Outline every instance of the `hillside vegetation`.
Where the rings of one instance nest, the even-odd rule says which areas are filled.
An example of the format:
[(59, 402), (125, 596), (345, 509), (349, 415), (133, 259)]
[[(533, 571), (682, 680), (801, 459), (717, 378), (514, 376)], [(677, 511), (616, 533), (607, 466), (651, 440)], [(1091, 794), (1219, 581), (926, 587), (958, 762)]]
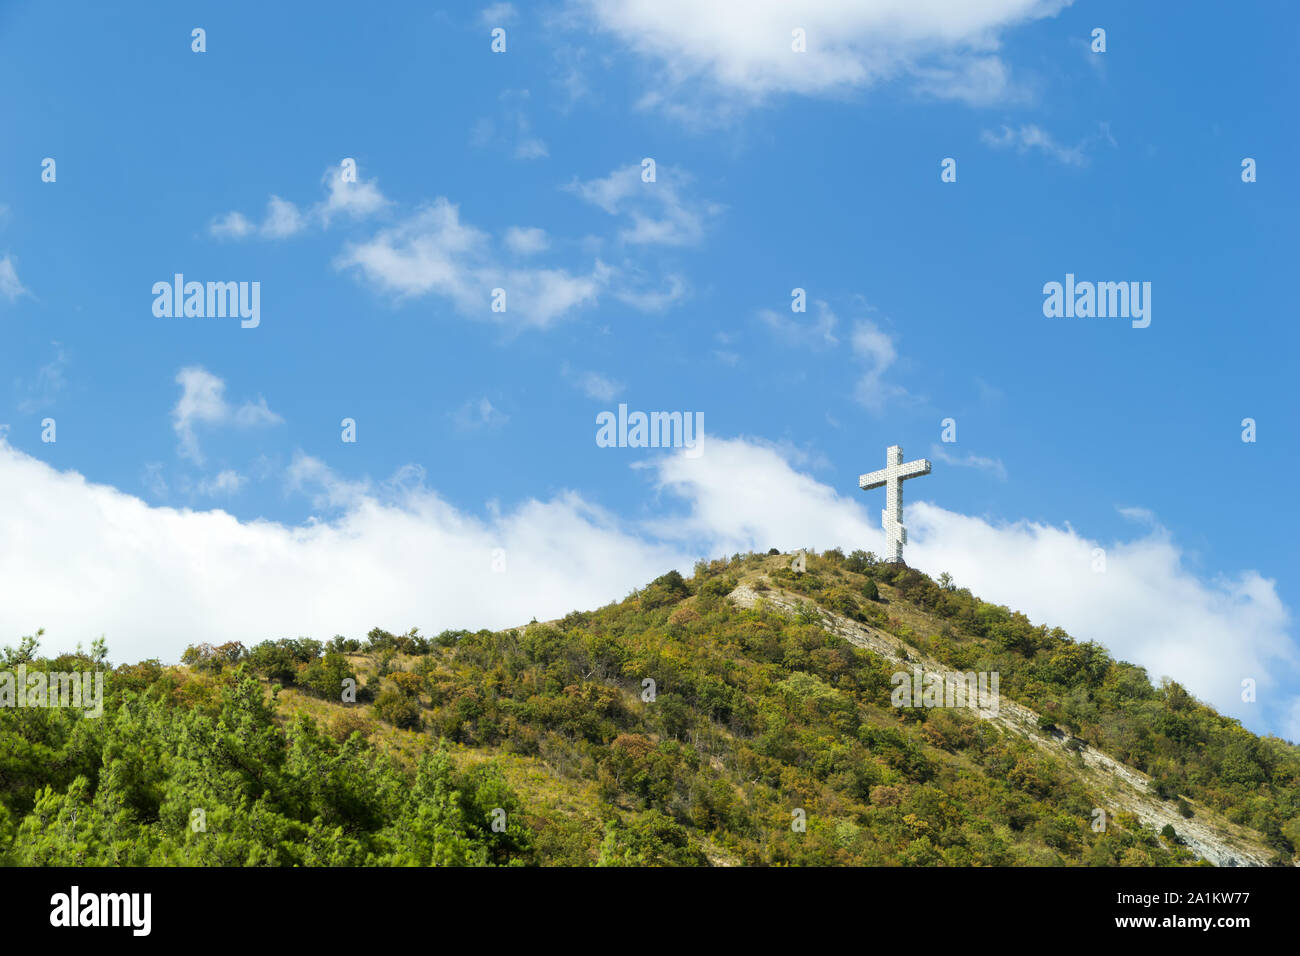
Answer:
[[(1257, 737), (1166, 680), (1154, 687), (1143, 669), (1111, 659), (1105, 651), (903, 566), (879, 563), (868, 553), (809, 555), (806, 574), (791, 573), (789, 556), (750, 554), (698, 565), (689, 580), (672, 571), (610, 607), (502, 632), (392, 633), (376, 628), (364, 639), (295, 639), (190, 647), (178, 667), (147, 661), (111, 670), (101, 719), (63, 708), (0, 708), (0, 863), (11, 865), (1178, 865), (1204, 862), (1177, 830), (1183, 819), (1249, 850), (1246, 860), (1290, 864), (1300, 848), (1300, 750), (1283, 740)], [(1017, 706), (1021, 731), (965, 708), (894, 707), (890, 698), (899, 657), (999, 675), (1003, 701)], [(104, 666), (105, 648), (44, 660), (36, 636), (5, 652), (0, 670), (88, 670)], [(1118, 768), (1178, 822), (1154, 830), (1109, 790)]]

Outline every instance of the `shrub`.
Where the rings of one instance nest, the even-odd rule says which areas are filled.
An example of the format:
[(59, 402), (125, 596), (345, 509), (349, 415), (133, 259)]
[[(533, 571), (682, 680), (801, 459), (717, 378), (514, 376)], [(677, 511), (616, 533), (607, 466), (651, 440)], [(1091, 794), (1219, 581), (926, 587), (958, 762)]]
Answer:
[(341, 635), (336, 635), (326, 646), (326, 651), (344, 654), (354, 654), (359, 652), (362, 646), (360, 641), (352, 638), (346, 638)]
[(824, 595), (823, 602), (826, 607), (835, 612), (851, 618), (859, 618), (861, 614), (859, 606), (855, 596), (845, 587), (833, 587)]
[(845, 560), (844, 565), (846, 569), (854, 573), (867, 574), (873, 569), (878, 562), (877, 557), (871, 552), (859, 549), (853, 551)]
[(417, 729), (421, 721), (421, 712), (418, 702), (392, 685), (385, 687), (378, 696), (374, 705), (376, 715), (382, 720), (400, 729)]
[(1172, 800), (1178, 796), (1177, 787), (1172, 781), (1165, 777), (1156, 777), (1152, 779), (1150, 786), (1151, 791), (1155, 794), (1162, 800)]
[(207, 643), (188, 646), (181, 656), (181, 662), (199, 671), (218, 673), (226, 667), (239, 663), (249, 655), (241, 642), (228, 642), (216, 647)]
[(701, 594), (721, 597), (730, 593), (736, 586), (736, 579), (728, 577), (719, 576), (710, 579), (704, 583), (700, 590)]
[(344, 679), (354, 676), (346, 659), (340, 654), (332, 652), (327, 654), (321, 659), (310, 662), (300, 671), (298, 677), (299, 683), (321, 698), (337, 701), (341, 699)]
[(118, 686), (141, 692), (152, 685), (162, 677), (164, 672), (159, 660), (155, 658), (143, 661), (135, 665), (119, 665), (113, 672), (114, 683)]
[(640, 599), (641, 606), (646, 609), (652, 609), (675, 603), (689, 596), (689, 589), (679, 572), (672, 570), (653, 581), (642, 591)]
[[(472, 633), (467, 630), (451, 630), (449, 629), (442, 632), (433, 639), (433, 644), (439, 647), (446, 648), (454, 647), (464, 637)], [(570, 614), (565, 620), (569, 621)]]
[(425, 681), (417, 674), (405, 671), (399, 671), (390, 675), (389, 679), (397, 689), (407, 697), (416, 698), (423, 691)]
[(255, 646), (249, 656), (249, 662), (254, 671), (273, 682), (288, 685), (293, 684), (297, 671), (296, 662), (289, 650), (280, 643), (267, 641)]
[(360, 733), (363, 738), (368, 738), (375, 732), (375, 723), (360, 710), (352, 709), (345, 709), (329, 717), (326, 727), (327, 733), (338, 742), (342, 742), (348, 739), (353, 732)]

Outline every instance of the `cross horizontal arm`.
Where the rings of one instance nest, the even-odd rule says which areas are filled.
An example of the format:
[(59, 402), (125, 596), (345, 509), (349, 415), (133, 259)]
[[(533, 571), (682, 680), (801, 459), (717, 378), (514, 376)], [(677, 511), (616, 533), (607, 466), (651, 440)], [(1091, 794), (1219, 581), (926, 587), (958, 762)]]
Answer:
[(884, 469), (860, 476), (859, 485), (860, 489), (864, 489), (868, 490), (884, 486), (887, 482), (891, 473), (889, 469)]

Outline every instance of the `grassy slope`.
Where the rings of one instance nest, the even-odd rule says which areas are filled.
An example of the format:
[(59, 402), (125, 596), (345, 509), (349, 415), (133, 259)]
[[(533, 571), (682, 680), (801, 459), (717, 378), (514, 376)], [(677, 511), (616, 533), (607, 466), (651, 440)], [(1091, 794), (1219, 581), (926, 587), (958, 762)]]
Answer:
[[(1003, 694), (1048, 714), (1071, 714), (1072, 732), (1096, 750), (1124, 750), (1129, 724), (1104, 711), (1090, 724), (1087, 707), (1071, 706), (1081, 688), (1045, 685), (1020, 672), (1047, 651), (1016, 655), (912, 600), (877, 575), (880, 603), (860, 598), (867, 579), (833, 558), (813, 557), (806, 576), (783, 571), (789, 558), (757, 556), (702, 568), (685, 593), (654, 585), (613, 606), (520, 631), (474, 635), (425, 657), (392, 657), (386, 667), (425, 675), (420, 732), (397, 729), (375, 718), (373, 704), (338, 706), (290, 689), (279, 697), (282, 714), (310, 713), (342, 735), (357, 728), (379, 748), (413, 758), (434, 734), (449, 739), (457, 764), (492, 760), (522, 800), (540, 863), (594, 863), (612, 818), (617, 846), (654, 857), (658, 850), (634, 832), (648, 820), (671, 820), (688, 852), (713, 863), (1096, 864), (1158, 865), (1196, 861), (1186, 846), (1155, 834), (1114, 793), (1114, 779), (1065, 749), (1054, 750), (966, 713), (889, 707), (888, 674), (898, 668), (828, 632), (813, 619), (795, 620), (771, 609), (741, 610), (724, 596), (743, 581), (788, 589), (902, 639), (928, 658), (965, 669), (1001, 671)], [(1249, 832), (1224, 817), (1249, 818), (1238, 785), (1230, 793), (1201, 768), (1175, 762), (1172, 770), (1198, 822), (1212, 822), (1264, 855), (1287, 856), (1287, 844)], [(1256, 796), (1275, 805), (1293, 800), (1296, 748), (1272, 740), (1261, 744), (1285, 766)], [(379, 687), (380, 654), (351, 658), (362, 680)], [(1168, 777), (1171, 757), (1155, 742), (1149, 768)], [(656, 679), (659, 698), (650, 704), (639, 698), (644, 676)], [(1110, 808), (1106, 833), (1090, 826), (1095, 807)], [(797, 809), (807, 816), (807, 833), (790, 827)], [(1273, 815), (1289, 820), (1293, 807)]]

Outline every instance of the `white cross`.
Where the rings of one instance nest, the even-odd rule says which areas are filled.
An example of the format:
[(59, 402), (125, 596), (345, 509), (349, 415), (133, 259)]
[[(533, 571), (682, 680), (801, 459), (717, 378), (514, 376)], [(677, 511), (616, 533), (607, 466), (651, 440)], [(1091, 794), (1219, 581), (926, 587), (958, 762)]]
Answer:
[(902, 562), (902, 549), (907, 540), (906, 530), (903, 524), (903, 504), (902, 481), (931, 473), (931, 461), (922, 459), (904, 464), (902, 446), (894, 445), (887, 448), (887, 465), (884, 469), (860, 476), (859, 487), (863, 490), (870, 490), (883, 486), (887, 488), (886, 508), (882, 512), (882, 526), (886, 533), (887, 546), (892, 555), (891, 561)]

